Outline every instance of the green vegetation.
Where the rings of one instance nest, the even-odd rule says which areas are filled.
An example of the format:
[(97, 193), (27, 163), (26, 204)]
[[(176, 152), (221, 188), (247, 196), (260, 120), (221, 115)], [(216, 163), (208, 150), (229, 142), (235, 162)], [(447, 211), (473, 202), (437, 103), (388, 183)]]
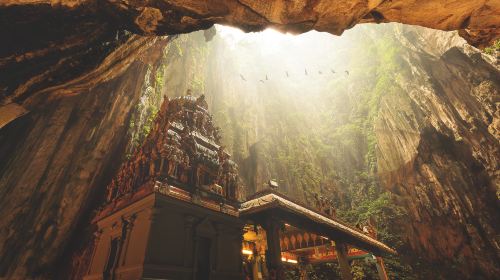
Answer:
[(147, 71), (144, 80), (145, 81), (141, 90), (142, 94), (139, 104), (136, 107), (129, 126), (130, 142), (127, 156), (130, 156), (134, 149), (143, 141), (150, 131), (155, 117), (159, 109), (161, 97), (162, 82), (163, 80), (162, 76), (159, 71), (157, 72), (151, 72), (151, 65)]
[[(282, 85), (276, 85), (274, 91), (253, 93), (243, 92), (236, 98), (223, 92), (214, 92), (215, 121), (221, 126), (224, 136), (223, 140), (242, 167), (243, 178), (250, 192), (260, 188), (262, 183), (269, 178), (277, 178), (281, 190), (313, 206), (315, 193), (334, 200), (338, 216), (352, 224), (366, 223), (370, 220), (377, 225), (379, 239), (397, 248), (403, 245), (398, 222), (404, 219), (405, 211), (394, 205), (390, 193), (382, 189), (376, 176), (377, 162), (376, 148), (377, 140), (373, 127), (379, 111), (379, 105), (384, 96), (397, 93), (402, 90), (397, 86), (396, 79), (405, 74), (400, 45), (389, 31), (375, 41), (365, 38), (359, 38), (359, 44), (350, 50), (348, 59), (350, 72), (349, 80), (338, 76), (329, 82), (322, 93), (313, 97), (298, 96), (290, 99), (290, 93), (279, 90)], [(411, 267), (401, 264), (397, 257), (390, 257), (385, 260), (389, 275), (392, 279), (413, 279)], [(353, 263), (354, 279), (377, 279), (374, 262), (360, 260)], [(334, 266), (323, 265), (311, 267), (310, 279), (330, 279), (337, 273)], [(224, 87), (233, 87), (237, 81), (225, 81)], [(257, 98), (247, 100), (246, 95), (257, 94)], [(290, 273), (289, 279), (297, 278)], [(208, 77), (214, 80), (221, 77)], [(233, 66), (239, 62), (233, 61)]]
[(494, 41), (492, 45), (490, 46), (485, 48), (484, 51), (486, 53), (492, 55), (497, 51), (497, 52), (500, 51), (500, 39)]
[[(130, 142), (127, 152), (128, 157), (151, 131), (152, 125), (163, 100), (163, 95), (166, 94), (171, 96), (173, 92), (176, 96), (184, 94), (187, 89), (191, 89), (195, 94), (205, 92), (203, 77), (206, 65), (207, 52), (208, 48), (204, 44), (200, 44), (201, 36), (194, 37), (191, 35), (181, 35), (172, 40), (164, 50), (160, 61), (153, 65), (149, 65), (146, 73), (144, 77), (144, 82), (141, 89), (142, 94), (139, 103), (135, 109), (129, 125)], [(189, 63), (189, 73), (181, 73), (189, 75), (183, 77), (183, 87), (170, 86), (171, 81), (169, 75), (165, 74), (173, 70), (168, 66), (176, 60), (181, 60)], [(171, 92), (167, 92), (169, 88)]]
[[(291, 88), (271, 79), (264, 84), (257, 82), (242, 82), (239, 75), (243, 69), (248, 80), (250, 75), (263, 75), (255, 61), (262, 59), (262, 54), (252, 51), (251, 43), (239, 45), (241, 50), (248, 49), (248, 53), (241, 51), (235, 56), (218, 35), (207, 45), (200, 33), (179, 36), (167, 49), (164, 61), (151, 75), (147, 74), (143, 98), (131, 123), (132, 139), (134, 143), (138, 142), (149, 132), (152, 119), (157, 112), (162, 91), (171, 97), (183, 95), (186, 89), (192, 89), (195, 94), (205, 93), (216, 123), (222, 130), (223, 142), (240, 166), (241, 176), (249, 193), (261, 188), (263, 183), (272, 178), (278, 179), (280, 190), (312, 206), (316, 193), (334, 201), (338, 216), (351, 224), (362, 224), (370, 221), (377, 226), (378, 238), (396, 248), (403, 246), (402, 230), (398, 222), (404, 220), (405, 211), (394, 204), (390, 193), (383, 189), (377, 177), (377, 136), (374, 130), (374, 124), (379, 114), (381, 101), (401, 91), (396, 80), (407, 74), (402, 54), (401, 45), (393, 35), (392, 31), (381, 28), (376, 41), (362, 33), (355, 38), (356, 42), (345, 54), (344, 67), (349, 70), (349, 78), (339, 74), (331, 76), (319, 93), (308, 92), (307, 86), (300, 93), (292, 92)], [(393, 255), (385, 260), (390, 279), (414, 279), (412, 268), (403, 264)], [(354, 279), (377, 279), (374, 263), (368, 260), (358, 260), (353, 263)], [(310, 279), (331, 279), (338, 274), (335, 263), (310, 267)], [(290, 271), (289, 279), (297, 279), (296, 273)]]
[(165, 73), (167, 60), (166, 57), (166, 51), (159, 62), (155, 66), (148, 65), (148, 68), (144, 77), (144, 82), (141, 89), (141, 95), (140, 100), (135, 109), (129, 124), (129, 130), (130, 140), (127, 151), (127, 157), (131, 156), (136, 147), (141, 144), (152, 128), (153, 122), (157, 114), (163, 100), (162, 95), (165, 84)]

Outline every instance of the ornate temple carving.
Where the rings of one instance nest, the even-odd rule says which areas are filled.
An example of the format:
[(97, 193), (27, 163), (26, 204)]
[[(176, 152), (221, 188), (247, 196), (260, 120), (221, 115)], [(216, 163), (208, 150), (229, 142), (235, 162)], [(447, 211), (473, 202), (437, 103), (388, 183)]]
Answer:
[(192, 193), (199, 193), (230, 202), (234, 202), (239, 198), (238, 181), (238, 165), (231, 160), (229, 155), (220, 143), (220, 129), (214, 125), (212, 117), (208, 112), (208, 105), (203, 95), (197, 98), (188, 95), (170, 100), (166, 99), (161, 107), (152, 129), (145, 141), (121, 167), (116, 176), (107, 188), (106, 202), (109, 203), (137, 192), (141, 188), (151, 188), (157, 181), (179, 187)]
[[(204, 97), (185, 96), (171, 100), (166, 99), (161, 107), (148, 136), (136, 151), (121, 167), (107, 188), (106, 202), (93, 220), (98, 233), (92, 246), (86, 280), (129, 279), (183, 279), (204, 280), (258, 279), (283, 280), (285, 266), (295, 266), (305, 275), (304, 264), (316, 262), (338, 262), (343, 279), (351, 279), (348, 257), (371, 258), (370, 251), (377, 255), (377, 267), (384, 280), (382, 253), (396, 253), (393, 249), (374, 238), (368, 227), (363, 231), (349, 226), (336, 218), (332, 202), (325, 197), (315, 196), (314, 210), (291, 200), (279, 192), (277, 182), (270, 180), (269, 189), (252, 195), (246, 202), (239, 203), (240, 194), (238, 172), (238, 167), (221, 144), (219, 130), (214, 124)], [(346, 244), (355, 245), (348, 248)]]

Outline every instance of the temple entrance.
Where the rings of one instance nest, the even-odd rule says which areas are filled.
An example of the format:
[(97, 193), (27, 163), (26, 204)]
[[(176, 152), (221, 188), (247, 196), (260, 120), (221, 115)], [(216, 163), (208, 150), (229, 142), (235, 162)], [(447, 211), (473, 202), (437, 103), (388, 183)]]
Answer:
[(199, 237), (199, 240), (197, 254), (196, 259), (197, 257), (196, 275), (195, 279), (198, 280), (206, 280), (210, 279), (210, 259), (211, 239), (209, 238), (203, 237)]

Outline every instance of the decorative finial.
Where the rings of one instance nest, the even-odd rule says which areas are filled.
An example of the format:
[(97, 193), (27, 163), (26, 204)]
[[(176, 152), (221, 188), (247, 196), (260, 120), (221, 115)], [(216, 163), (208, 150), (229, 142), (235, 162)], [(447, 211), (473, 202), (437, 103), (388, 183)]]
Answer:
[(269, 180), (268, 184), (270, 189), (277, 191), (278, 189), (278, 184), (275, 180), (271, 179), (273, 180)]

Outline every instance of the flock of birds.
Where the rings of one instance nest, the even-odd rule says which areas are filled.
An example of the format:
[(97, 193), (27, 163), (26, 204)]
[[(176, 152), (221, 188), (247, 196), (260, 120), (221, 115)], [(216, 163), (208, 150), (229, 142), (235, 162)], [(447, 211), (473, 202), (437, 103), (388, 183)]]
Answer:
[[(267, 74), (265, 76), (265, 80), (264, 79), (260, 79), (259, 82), (264, 83), (265, 83), (265, 81), (269, 80), (269, 78)], [(246, 82), (247, 80), (240, 72), (240, 78), (244, 81)], [(285, 74), (288, 79), (290, 76), (288, 71), (285, 71)], [(349, 72), (350, 71), (346, 70), (343, 72), (347, 75), (345, 76), (349, 76)], [(307, 69), (304, 69), (304, 73), (307, 77), (308, 73)], [(330, 70), (332, 74), (337, 74), (335, 73), (337, 72), (332, 69), (330, 69)], [(321, 75), (324, 73), (322, 71), (318, 71), (318, 74)]]

